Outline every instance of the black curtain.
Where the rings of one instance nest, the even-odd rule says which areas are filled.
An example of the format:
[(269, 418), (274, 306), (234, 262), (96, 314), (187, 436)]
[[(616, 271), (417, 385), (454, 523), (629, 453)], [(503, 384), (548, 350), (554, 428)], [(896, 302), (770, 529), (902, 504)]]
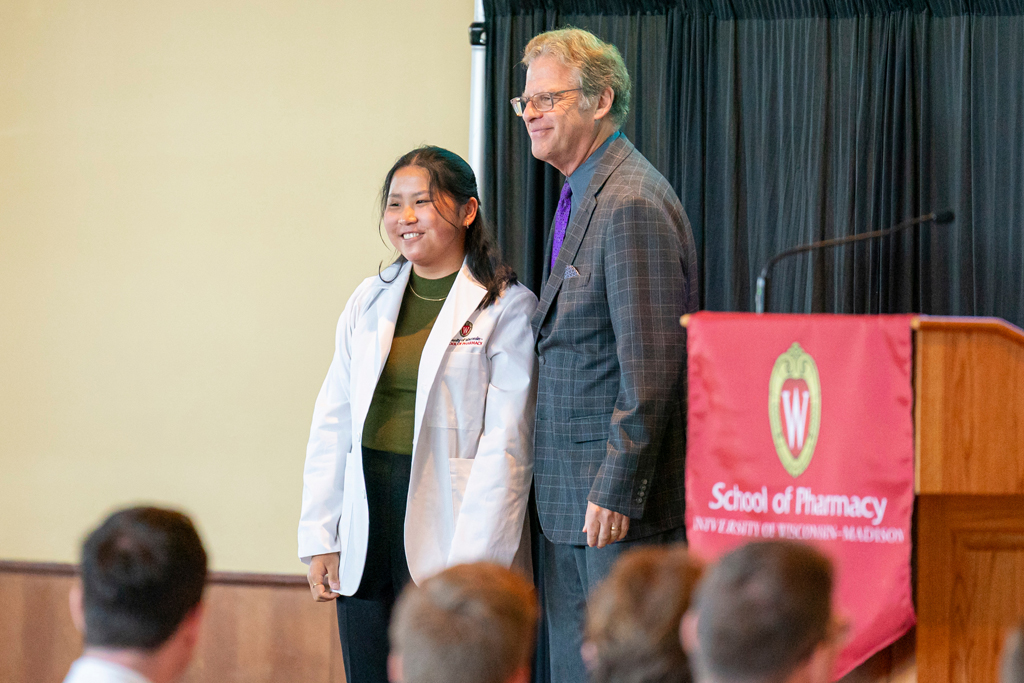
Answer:
[(522, 92), (526, 72), (518, 63), (526, 43), (536, 33), (568, 25), (587, 29), (620, 48), (633, 80), (633, 107), (623, 131), (674, 186), (690, 218), (698, 251), (702, 309), (747, 311), (753, 309), (753, 284), (764, 262), (777, 252), (800, 243), (881, 229), (918, 214), (950, 208), (957, 214), (954, 224), (906, 232), (882, 241), (787, 260), (774, 270), (769, 310), (794, 312), (905, 313), (998, 316), (1024, 326), (1024, 0), (575, 0), (486, 0), (488, 80), (483, 204), (510, 261), (526, 284), (539, 292), (544, 232), (549, 229), (562, 179), (556, 171), (531, 157), (528, 136), (507, 101)]

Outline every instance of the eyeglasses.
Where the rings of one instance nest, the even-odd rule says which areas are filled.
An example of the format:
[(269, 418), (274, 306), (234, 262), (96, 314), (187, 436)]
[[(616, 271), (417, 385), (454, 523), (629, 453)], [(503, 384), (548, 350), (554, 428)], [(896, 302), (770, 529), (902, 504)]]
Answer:
[(580, 88), (575, 88), (554, 92), (544, 92), (535, 94), (530, 97), (516, 97), (511, 99), (510, 102), (517, 116), (522, 116), (527, 106), (532, 102), (535, 109), (539, 112), (551, 111), (554, 107), (555, 103), (563, 97), (565, 93), (582, 90)]

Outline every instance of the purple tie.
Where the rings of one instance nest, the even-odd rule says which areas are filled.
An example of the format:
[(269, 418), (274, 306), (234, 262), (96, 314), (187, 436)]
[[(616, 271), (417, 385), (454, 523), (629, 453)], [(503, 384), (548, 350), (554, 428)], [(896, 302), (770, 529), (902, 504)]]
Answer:
[(571, 209), (571, 199), (572, 193), (570, 184), (567, 179), (563, 186), (555, 214), (553, 240), (551, 260), (551, 268), (553, 269), (558, 255), (564, 240), (566, 230), (569, 220)]

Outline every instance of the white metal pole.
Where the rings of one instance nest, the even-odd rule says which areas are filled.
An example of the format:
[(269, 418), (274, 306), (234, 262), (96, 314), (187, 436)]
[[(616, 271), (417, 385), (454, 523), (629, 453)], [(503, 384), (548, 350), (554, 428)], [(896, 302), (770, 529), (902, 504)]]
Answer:
[[(469, 139), (469, 163), (476, 175), (478, 188), (482, 188), (484, 183), (484, 176), (483, 172), (485, 99), (485, 69), (486, 47), (482, 45), (472, 45), (471, 50), (471, 81), (470, 104)], [(474, 22), (485, 22), (483, 0), (475, 0)], [(483, 42), (487, 42), (485, 34)]]

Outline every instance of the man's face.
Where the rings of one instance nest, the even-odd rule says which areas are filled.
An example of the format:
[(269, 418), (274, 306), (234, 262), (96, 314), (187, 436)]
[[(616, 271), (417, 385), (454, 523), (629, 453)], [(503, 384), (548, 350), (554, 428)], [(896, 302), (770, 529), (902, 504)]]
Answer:
[[(586, 109), (580, 109), (580, 91), (574, 91), (558, 96), (551, 111), (538, 112), (531, 102), (523, 112), (523, 119), (531, 139), (533, 156), (550, 164), (568, 176), (586, 157), (597, 133), (598, 121), (593, 120), (596, 104)], [(532, 61), (527, 70), (524, 98), (543, 92), (552, 93), (576, 88), (572, 70), (562, 64), (554, 56), (542, 55)]]

